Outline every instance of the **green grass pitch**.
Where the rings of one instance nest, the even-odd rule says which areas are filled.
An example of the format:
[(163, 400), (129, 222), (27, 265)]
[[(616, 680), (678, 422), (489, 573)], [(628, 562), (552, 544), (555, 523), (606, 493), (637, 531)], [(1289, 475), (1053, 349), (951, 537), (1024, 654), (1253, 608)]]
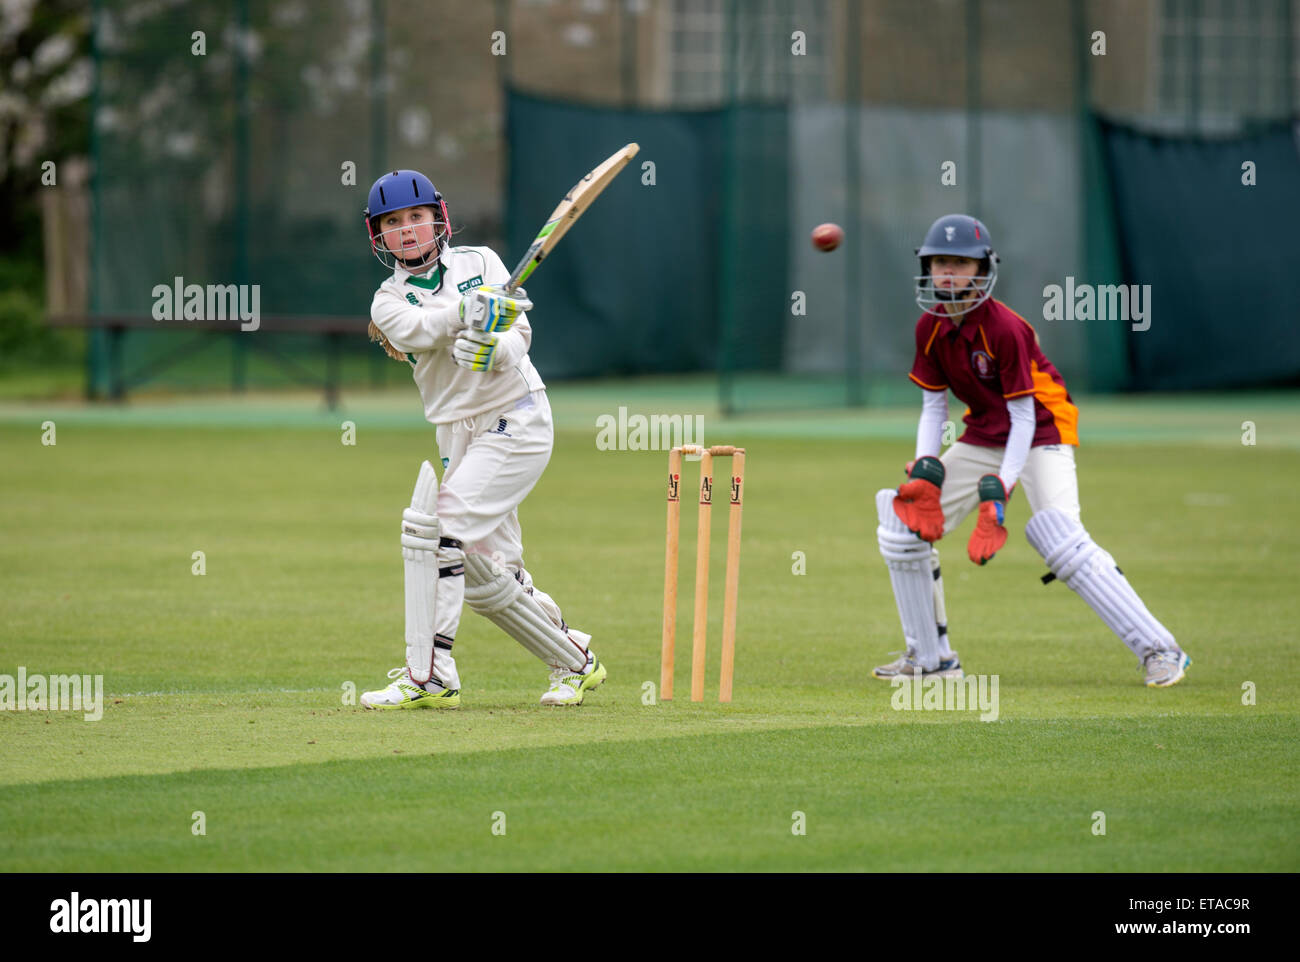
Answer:
[[(941, 545), (952, 637), (968, 672), (999, 676), (1000, 713), (893, 711), (890, 686), (868, 676), (902, 641), (887, 576), (875, 545), (872, 492), (896, 481), (912, 447), (915, 408), (705, 421), (705, 440), (749, 448), (734, 704), (715, 703), (726, 509), (715, 510), (708, 701), (688, 702), (695, 504), (684, 497), (677, 701), (648, 704), (647, 684), (657, 684), (664, 542), (664, 452), (597, 450), (596, 414), (699, 412), (701, 398), (666, 381), (555, 388), (557, 442), (550, 468), (522, 509), (528, 567), (576, 625), (592, 633), (610, 678), (580, 709), (541, 709), (548, 672), (494, 626), (466, 612), (456, 646), (465, 689), (460, 711), (371, 713), (345, 703), (347, 690), (377, 687), (402, 656), (402, 570), (396, 532), (421, 459), (436, 454), (412, 387), (393, 396), (356, 396), (335, 416), (310, 399), (141, 401), (121, 411), (55, 403), (0, 402), (0, 673), (102, 673), (109, 698), (99, 722), (68, 711), (0, 711), (0, 871), (1297, 871), (1300, 860), (1294, 825), (1300, 734), (1297, 656), (1300, 403), (1289, 396), (1082, 400), (1080, 474), (1085, 523), (1195, 660), (1185, 681), (1168, 691), (1143, 688), (1134, 658), (1065, 586), (1038, 582), (1045, 568), (1024, 539), (1025, 502), (1011, 501), (1008, 546), (986, 569), (970, 565), (964, 550), (972, 519)], [(340, 443), (342, 419), (355, 421), (357, 445)], [(41, 445), (44, 420), (55, 421), (57, 444)], [(1241, 443), (1245, 420), (1254, 422), (1257, 444)], [(204, 551), (206, 574), (192, 574), (193, 552)]]

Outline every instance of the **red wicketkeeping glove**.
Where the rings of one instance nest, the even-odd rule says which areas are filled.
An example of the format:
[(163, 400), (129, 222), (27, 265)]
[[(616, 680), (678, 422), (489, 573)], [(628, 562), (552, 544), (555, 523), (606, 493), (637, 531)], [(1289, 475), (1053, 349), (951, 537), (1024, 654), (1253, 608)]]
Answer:
[(933, 543), (943, 537), (944, 519), (940, 501), (941, 489), (945, 474), (944, 466), (938, 458), (926, 456), (916, 460), (911, 466), (909, 474), (910, 480), (898, 488), (898, 494), (893, 502), (894, 511), (905, 526), (925, 541)]
[(1003, 547), (1007, 539), (1007, 532), (1004, 526), (1005, 508), (1008, 494), (1000, 478), (991, 474), (981, 477), (978, 488), (980, 501), (977, 523), (968, 543), (968, 555), (973, 563), (984, 565)]

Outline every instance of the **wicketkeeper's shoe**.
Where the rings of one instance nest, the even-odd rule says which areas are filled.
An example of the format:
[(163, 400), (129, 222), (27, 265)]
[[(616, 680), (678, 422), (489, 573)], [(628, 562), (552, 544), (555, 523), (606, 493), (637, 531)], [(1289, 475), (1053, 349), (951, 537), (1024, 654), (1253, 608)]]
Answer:
[(933, 677), (947, 677), (962, 678), (964, 673), (956, 651), (942, 657), (938, 667), (932, 671), (925, 671), (915, 658), (914, 651), (903, 652), (894, 662), (872, 668), (873, 677), (884, 680), (890, 680), (900, 675), (911, 677), (919, 673), (922, 678)]
[(1179, 682), (1184, 676), (1191, 663), (1190, 657), (1179, 649), (1153, 651), (1144, 659), (1145, 683), (1147, 687), (1169, 687)]
[(556, 706), (581, 705), (585, 693), (597, 687), (605, 680), (607, 672), (605, 667), (589, 649), (587, 665), (582, 673), (564, 667), (552, 671), (550, 688), (540, 698), (541, 705)]
[(460, 705), (460, 689), (445, 689), (430, 681), (430, 688), (426, 688), (414, 682), (406, 665), (389, 671), (388, 677), (394, 680), (384, 689), (365, 692), (360, 699), (360, 704), (367, 709), (456, 708)]

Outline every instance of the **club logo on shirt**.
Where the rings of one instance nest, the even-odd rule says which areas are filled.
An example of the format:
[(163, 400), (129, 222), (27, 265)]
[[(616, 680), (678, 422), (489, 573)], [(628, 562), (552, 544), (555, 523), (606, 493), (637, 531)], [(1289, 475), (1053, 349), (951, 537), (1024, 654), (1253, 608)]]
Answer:
[(989, 354), (981, 350), (975, 350), (971, 356), (971, 363), (977, 374), (982, 379), (992, 379), (995, 375), (995, 370), (992, 363), (992, 359)]
[(463, 294), (468, 291), (484, 285), (482, 275), (478, 275), (456, 286), (459, 293)]

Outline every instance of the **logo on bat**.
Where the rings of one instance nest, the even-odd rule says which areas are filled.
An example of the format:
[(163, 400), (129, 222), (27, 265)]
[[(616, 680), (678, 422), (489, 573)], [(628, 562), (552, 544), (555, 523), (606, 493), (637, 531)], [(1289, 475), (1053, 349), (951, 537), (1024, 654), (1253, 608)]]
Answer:
[(574, 192), (585, 183), (589, 183), (593, 178), (595, 171), (593, 170), (584, 176), (580, 182), (565, 195), (564, 202), (572, 202)]

